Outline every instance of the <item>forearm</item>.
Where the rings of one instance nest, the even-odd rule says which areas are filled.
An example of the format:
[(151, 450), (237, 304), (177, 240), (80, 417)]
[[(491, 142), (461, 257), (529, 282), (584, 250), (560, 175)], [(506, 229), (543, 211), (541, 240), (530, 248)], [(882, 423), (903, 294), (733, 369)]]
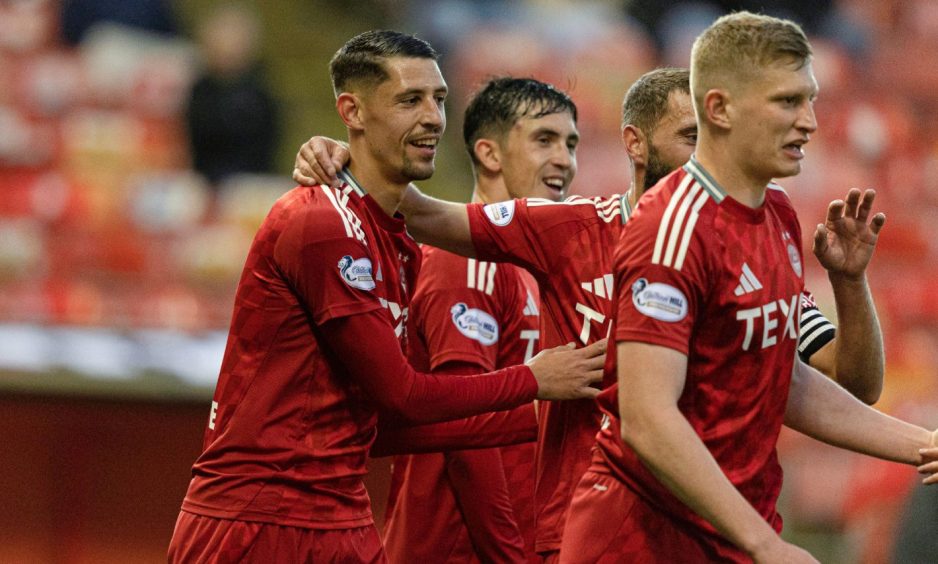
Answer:
[(837, 382), (861, 400), (871, 404), (878, 401), (883, 388), (884, 362), (883, 341), (878, 319), (865, 275), (858, 279), (847, 278), (836, 274), (829, 275), (834, 294), (837, 313), (838, 327), (835, 343), (835, 359), (833, 375)]
[(678, 498), (698, 514), (708, 521), (730, 541), (751, 554), (760, 546), (777, 538), (775, 531), (729, 481), (707, 448), (676, 406), (663, 409), (645, 408), (632, 404), (619, 410), (633, 415), (622, 420), (622, 434), (625, 441), (633, 448), (647, 468)]
[(796, 362), (785, 414), (785, 424), (795, 430), (832, 445), (884, 459), (911, 464), (918, 464), (923, 461), (917, 450), (930, 446), (931, 433), (923, 428), (907, 423), (882, 413), (862, 403), (842, 388), (812, 368), (800, 362)]
[(476, 449), (511, 445), (535, 441), (537, 437), (537, 425), (533, 404), (529, 403), (515, 409), (484, 414), (449, 422), (420, 425), (403, 425), (379, 420), (377, 436), (371, 450), (371, 456), (376, 457), (404, 454), (416, 454), (458, 449)]
[[(460, 376), (417, 373), (406, 361), (394, 332), (383, 311), (375, 310), (328, 321), (322, 329), (321, 338), (326, 341), (334, 359), (338, 359), (345, 375), (360, 385), (365, 395), (378, 406), (384, 416), (412, 423), (427, 423), (458, 419), (481, 413), (515, 408), (532, 401), (538, 390), (538, 383), (528, 366), (518, 366), (476, 376)], [(367, 346), (362, 346), (362, 335), (368, 335)]]
[(418, 241), (467, 257), (475, 257), (470, 231), (466, 205), (437, 199), (424, 194), (411, 184), (407, 189), (398, 210), (405, 216), (408, 232)]

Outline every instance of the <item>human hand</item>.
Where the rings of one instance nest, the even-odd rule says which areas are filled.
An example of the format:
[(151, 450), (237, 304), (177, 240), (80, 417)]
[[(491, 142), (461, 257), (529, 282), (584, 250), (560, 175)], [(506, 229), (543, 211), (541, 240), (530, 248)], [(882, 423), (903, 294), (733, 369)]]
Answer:
[(832, 275), (838, 275), (852, 279), (861, 279), (870, 261), (880, 232), (886, 220), (885, 214), (877, 213), (868, 221), (876, 191), (868, 188), (862, 195), (859, 189), (851, 188), (844, 200), (835, 200), (829, 205), (826, 223), (818, 225), (814, 235), (813, 252), (823, 267)]
[(917, 468), (919, 473), (928, 475), (922, 481), (923, 484), (928, 485), (938, 483), (938, 430), (932, 432), (929, 447), (918, 450), (922, 458), (921, 464)]
[(541, 400), (560, 400), (590, 398), (595, 398), (601, 391), (590, 386), (601, 381), (606, 350), (607, 340), (603, 339), (590, 345), (577, 349), (573, 343), (541, 351), (526, 364), (531, 368), (538, 383), (537, 398)]
[(338, 187), (341, 183), (337, 175), (337, 171), (345, 167), (351, 159), (347, 144), (327, 137), (315, 136), (301, 146), (295, 160), (295, 167), (293, 173), (293, 180), (302, 186), (314, 186), (322, 184)]

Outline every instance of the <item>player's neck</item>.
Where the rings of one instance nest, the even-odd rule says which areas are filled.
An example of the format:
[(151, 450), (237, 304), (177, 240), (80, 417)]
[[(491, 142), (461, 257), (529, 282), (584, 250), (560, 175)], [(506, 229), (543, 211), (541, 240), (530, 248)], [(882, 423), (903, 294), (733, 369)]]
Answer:
[(708, 143), (701, 139), (698, 142), (695, 153), (695, 158), (700, 164), (714, 179), (725, 192), (736, 201), (751, 208), (758, 208), (763, 204), (767, 184), (771, 179), (757, 178), (746, 169), (730, 148), (717, 143)]
[(472, 202), (481, 202), (487, 204), (504, 201), (513, 198), (506, 187), (503, 175), (493, 175), (477, 174), (472, 197)]
[(627, 193), (627, 199), (630, 205), (633, 209), (644, 192), (645, 174), (644, 168), (643, 170), (633, 164), (632, 169), (633, 172), (631, 181), (631, 185)]
[(405, 179), (390, 179), (387, 175), (382, 173), (378, 166), (368, 166), (367, 160), (363, 162), (353, 155), (349, 168), (350, 171), (360, 184), (390, 218), (394, 216), (402, 199), (408, 183)]

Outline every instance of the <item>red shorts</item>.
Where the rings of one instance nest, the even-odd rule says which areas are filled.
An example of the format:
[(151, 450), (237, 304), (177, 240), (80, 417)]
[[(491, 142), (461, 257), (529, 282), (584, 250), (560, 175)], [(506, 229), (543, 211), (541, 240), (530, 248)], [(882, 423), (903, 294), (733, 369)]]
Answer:
[(561, 564), (639, 562), (651, 563), (751, 562), (747, 555), (727, 542), (719, 543), (710, 542), (646, 503), (631, 489), (609, 473), (595, 462), (581, 479), (574, 492), (562, 539), (560, 558)]
[(304, 562), (311, 563), (387, 563), (378, 532), (374, 525), (349, 529), (327, 530), (310, 529), (257, 522), (230, 520), (203, 516), (181, 511), (178, 517), (168, 553), (168, 562), (173, 563), (208, 563), (215, 564), (238, 563), (256, 563), (260, 564)]

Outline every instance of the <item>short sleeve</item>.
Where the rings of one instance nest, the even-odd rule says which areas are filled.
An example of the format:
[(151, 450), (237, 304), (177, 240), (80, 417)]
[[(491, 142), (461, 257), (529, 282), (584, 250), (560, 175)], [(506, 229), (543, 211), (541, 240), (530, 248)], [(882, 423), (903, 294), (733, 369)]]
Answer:
[(506, 282), (503, 271), (507, 266), (489, 262), (463, 258), (434, 249), (426, 255), (422, 271), (410, 310), (415, 328), (424, 341), (429, 352), (430, 370), (436, 370), (447, 362), (465, 362), (480, 366), (487, 372), (496, 368), (506, 329), (512, 322), (506, 318), (510, 311), (505, 305), (504, 293)]
[(313, 208), (296, 215), (286, 226), (275, 243), (274, 258), (277, 266), (302, 303), (307, 308), (316, 324), (320, 325), (331, 319), (374, 310), (382, 307), (376, 294), (378, 262), (371, 249), (357, 239), (347, 236), (345, 228), (337, 223), (328, 210)]
[(631, 220), (624, 228), (615, 256), (615, 287), (618, 288), (615, 337), (616, 341), (637, 341), (669, 347), (687, 355), (690, 348), (690, 338), (706, 284), (706, 257), (696, 238), (692, 238), (685, 258), (679, 267), (656, 264), (652, 261), (648, 241), (654, 241), (658, 230), (658, 223), (654, 215), (646, 215)]
[(589, 228), (591, 219), (595, 222), (598, 218), (597, 209), (590, 201), (579, 198), (583, 203), (558, 203), (547, 200), (533, 199), (519, 199), (485, 205), (480, 203), (470, 204), (467, 209), (473, 244), (480, 259), (503, 262), (510, 262), (535, 273), (548, 273), (553, 267), (554, 260), (560, 255), (557, 251), (579, 231)]

